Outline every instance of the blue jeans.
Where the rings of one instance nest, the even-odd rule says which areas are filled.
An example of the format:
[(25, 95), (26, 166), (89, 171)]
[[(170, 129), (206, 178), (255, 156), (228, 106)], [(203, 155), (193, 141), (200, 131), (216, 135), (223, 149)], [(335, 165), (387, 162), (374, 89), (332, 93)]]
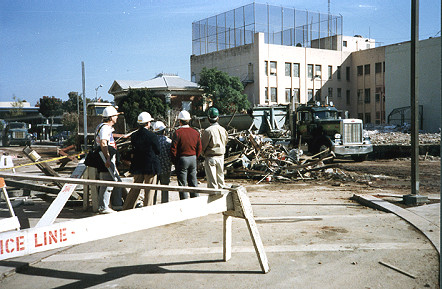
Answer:
[[(181, 156), (178, 160), (176, 170), (179, 187), (180, 186), (198, 187), (197, 176), (197, 159), (195, 155), (193, 156)], [(186, 192), (179, 192), (180, 196), (180, 199), (187, 199), (190, 195)], [(197, 193), (190, 193), (191, 198), (197, 197), (200, 195)]]

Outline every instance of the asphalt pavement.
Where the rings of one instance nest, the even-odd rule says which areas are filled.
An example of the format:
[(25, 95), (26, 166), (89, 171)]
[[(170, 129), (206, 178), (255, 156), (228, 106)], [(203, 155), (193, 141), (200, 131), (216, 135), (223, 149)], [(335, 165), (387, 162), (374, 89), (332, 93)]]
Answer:
[[(50, 252), (46, 252), (0, 262), (0, 288), (438, 288), (439, 253), (423, 233), (396, 215), (367, 207), (351, 199), (355, 191), (348, 187), (335, 187), (310, 184), (290, 184), (276, 186), (272, 184), (257, 184), (243, 182), (247, 189), (259, 231), (270, 264), (270, 273), (262, 274), (246, 224), (243, 219), (234, 219), (233, 224), (232, 258), (225, 263), (222, 259), (222, 237), (223, 219), (221, 214), (216, 214), (111, 238), (95, 241)], [(436, 203), (415, 208), (407, 209), (427, 220), (434, 227), (426, 228), (436, 234), (440, 233), (440, 204)], [(58, 222), (93, 214), (75, 206), (64, 209)], [(34, 225), (38, 217), (39, 206), (48, 206), (42, 202), (36, 202), (34, 206), (25, 207), (24, 211), (35, 211), (29, 222)], [(177, 193), (172, 193), (172, 201), (178, 201)]]

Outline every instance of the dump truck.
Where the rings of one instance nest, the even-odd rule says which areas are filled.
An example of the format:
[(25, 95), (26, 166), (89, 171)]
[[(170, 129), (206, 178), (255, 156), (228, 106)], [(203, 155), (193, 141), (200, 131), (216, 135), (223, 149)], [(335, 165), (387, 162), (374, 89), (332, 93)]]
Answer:
[(314, 104), (310, 103), (298, 107), (293, 115), (293, 126), (292, 141), (296, 144), (306, 143), (308, 147), (308, 151), (315, 154), (328, 148), (337, 156), (349, 156), (356, 161), (362, 161), (366, 159), (368, 154), (373, 151), (373, 146), (368, 136), (364, 136), (363, 131), (363, 121), (359, 119), (347, 118), (343, 118), (342, 113), (333, 104), (327, 105)]
[(10, 122), (6, 125), (2, 138), (2, 142), (3, 146), (18, 145), (30, 145), (32, 140), (32, 134), (29, 133), (27, 124), (23, 122)]
[[(102, 115), (105, 108), (112, 105), (111, 103), (101, 102), (92, 102), (87, 104), (86, 112), (87, 114), (87, 143), (92, 146), (95, 133), (95, 130), (100, 123), (101, 123), (103, 118)], [(114, 137), (118, 137), (125, 134), (127, 132), (125, 119), (123, 115), (119, 115), (117, 122), (114, 126)], [(79, 132), (77, 138), (77, 149), (80, 149), (80, 145), (84, 143), (84, 118), (83, 114), (80, 114), (79, 119)]]

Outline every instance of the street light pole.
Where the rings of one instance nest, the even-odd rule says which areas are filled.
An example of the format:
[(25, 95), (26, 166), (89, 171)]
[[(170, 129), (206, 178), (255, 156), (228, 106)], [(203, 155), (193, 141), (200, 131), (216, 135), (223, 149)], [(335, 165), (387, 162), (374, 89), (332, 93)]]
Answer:
[(96, 101), (98, 101), (98, 90), (100, 87), (104, 87), (103, 86), (101, 83), (99, 86), (95, 88), (96, 94), (95, 102)]

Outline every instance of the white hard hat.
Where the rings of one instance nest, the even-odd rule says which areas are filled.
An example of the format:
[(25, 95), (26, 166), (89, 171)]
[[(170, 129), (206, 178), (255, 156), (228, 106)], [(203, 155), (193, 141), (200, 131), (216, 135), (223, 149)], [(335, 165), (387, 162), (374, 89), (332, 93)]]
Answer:
[(161, 121), (155, 121), (157, 122), (153, 123), (152, 127), (154, 132), (158, 132), (164, 130), (166, 128), (165, 124)]
[(179, 113), (178, 118), (180, 120), (190, 120), (191, 118), (190, 113), (188, 112), (189, 111), (183, 110)]
[(153, 119), (149, 113), (147, 112), (143, 112), (138, 115), (138, 120), (136, 121), (140, 124), (142, 124), (152, 121)]
[(110, 106), (106, 107), (103, 111), (102, 116), (105, 117), (109, 117), (114, 116), (119, 114), (116, 109), (112, 106)]

